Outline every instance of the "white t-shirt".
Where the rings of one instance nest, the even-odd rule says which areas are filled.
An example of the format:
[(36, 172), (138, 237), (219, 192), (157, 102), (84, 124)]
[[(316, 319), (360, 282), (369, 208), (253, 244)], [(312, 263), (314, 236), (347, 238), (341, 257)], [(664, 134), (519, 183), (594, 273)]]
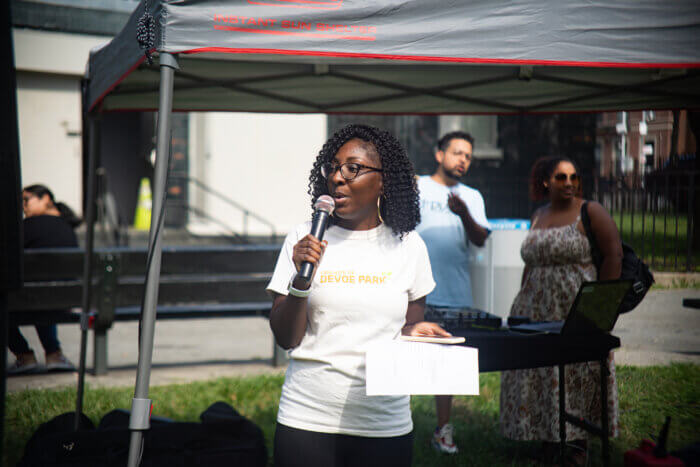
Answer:
[(425, 242), (428, 249), (434, 277), (438, 285), (427, 298), (428, 305), (452, 307), (467, 307), (473, 305), (471, 283), (469, 272), (470, 248), (475, 248), (467, 240), (466, 233), (460, 217), (452, 212), (448, 206), (448, 194), (452, 192), (458, 195), (465, 203), (474, 221), (486, 229), (490, 228), (485, 212), (484, 200), (479, 191), (460, 183), (450, 187), (437, 183), (429, 176), (421, 176), (418, 180), (418, 187), (420, 194), (420, 202), (421, 222), (416, 229)]
[[(376, 228), (366, 231), (351, 231), (335, 226), (329, 227), (324, 237), (328, 244), (312, 283), (307, 308), (307, 328), (300, 345), (292, 350), (279, 405), (278, 422), (291, 427), (310, 431), (372, 437), (393, 437), (409, 433), (413, 429), (408, 396), (367, 396), (365, 384), (365, 353), (368, 346), (376, 341), (396, 339), (404, 325), (408, 303), (427, 295), (435, 285), (425, 244), (416, 232), (407, 233), (401, 241), (389, 228), (382, 224)], [(297, 273), (292, 260), (293, 246), (310, 231), (310, 221), (296, 227), (286, 238), (267, 290), (287, 296), (289, 280)]]

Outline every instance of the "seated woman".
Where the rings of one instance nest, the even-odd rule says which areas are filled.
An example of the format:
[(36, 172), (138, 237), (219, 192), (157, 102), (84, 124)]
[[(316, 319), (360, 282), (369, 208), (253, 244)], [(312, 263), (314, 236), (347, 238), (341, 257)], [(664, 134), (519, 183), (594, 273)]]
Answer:
[[(53, 193), (46, 187), (42, 185), (32, 185), (24, 188), (22, 195), (25, 218), (23, 222), (25, 249), (67, 247), (78, 247), (78, 242), (73, 229), (81, 222), (69, 207), (62, 203), (55, 201)], [(75, 370), (74, 366), (63, 354), (57, 336), (57, 328), (55, 324), (35, 326), (40, 341), (45, 353), (46, 369), (50, 371), (70, 371)], [(16, 361), (8, 370), (8, 374), (12, 375), (29, 373), (37, 371), (38, 363), (34, 353), (21, 333), (18, 326), (10, 324), (8, 331), (8, 344), (10, 351), (16, 356)]]
[[(309, 186), (313, 204), (322, 194), (334, 197), (335, 209), (323, 243), (310, 234), (310, 222), (299, 225), (286, 238), (268, 289), (275, 296), (269, 322), (277, 343), (284, 348), (292, 350), (280, 401), (274, 445), (275, 466), (332, 467), (410, 466), (412, 457), (413, 429), (408, 396), (388, 396), (370, 397), (366, 395), (364, 353), (373, 342), (394, 339), (400, 334), (450, 336), (436, 324), (423, 321), (425, 297), (435, 286), (425, 245), (414, 229), (419, 220), (418, 194), (412, 166), (399, 142), (387, 132), (363, 125), (351, 125), (338, 131), (323, 146), (311, 170)], [(297, 274), (303, 262), (313, 263), (315, 275), (309, 284)]]
[[(581, 222), (581, 208), (587, 209), (593, 230), (603, 257), (599, 275), (600, 280), (619, 278), (621, 270), (622, 248), (616, 225), (604, 208), (597, 202), (587, 202), (581, 198), (581, 180), (575, 164), (571, 160), (561, 157), (540, 158), (533, 167), (530, 179), (530, 194), (535, 201), (549, 200), (547, 204), (535, 211), (532, 217), (531, 229), (521, 247), (521, 255), (525, 263), (521, 289), (514, 300), (510, 316), (525, 316), (534, 321), (564, 320), (583, 281), (596, 281), (597, 271), (592, 261), (590, 245)], [(501, 376), (500, 419), (501, 432), (505, 437), (516, 440), (539, 440), (544, 442), (541, 456), (549, 459), (557, 452), (559, 439), (558, 367), (541, 368), (503, 372)], [(583, 417), (600, 425), (600, 372), (598, 362), (566, 365), (566, 411), (578, 417)], [(610, 436), (616, 436), (618, 432), (618, 403), (613, 354), (607, 359), (610, 371), (607, 384)], [(574, 463), (585, 462), (585, 451), (587, 432), (570, 424), (566, 424), (566, 440), (576, 440), (580, 449), (573, 457)]]

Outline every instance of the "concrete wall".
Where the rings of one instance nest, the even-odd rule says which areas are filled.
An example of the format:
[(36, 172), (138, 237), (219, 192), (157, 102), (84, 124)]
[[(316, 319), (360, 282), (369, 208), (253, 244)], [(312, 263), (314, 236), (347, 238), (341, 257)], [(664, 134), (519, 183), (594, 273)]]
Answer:
[[(310, 199), (307, 193), (309, 173), (316, 156), (327, 138), (327, 117), (322, 115), (264, 114), (238, 113), (192, 113), (190, 117), (190, 176), (202, 182), (246, 209), (271, 223), (277, 235), (283, 235), (297, 223), (310, 219), (311, 214)], [(244, 212), (190, 184), (190, 204), (223, 222), (232, 230), (238, 233), (253, 235), (268, 235), (272, 233), (272, 227), (250, 216), (246, 223)], [(215, 224), (190, 215), (189, 229), (194, 233), (215, 233), (225, 230)]]
[(69, 77), (19, 72), (17, 76), (17, 94), (22, 186), (38, 183), (48, 186), (53, 192), (57, 200), (65, 202), (77, 213), (82, 212), (82, 191), (81, 174), (82, 168), (79, 82)]
[(47, 185), (54, 193), (57, 199), (66, 203), (78, 213), (82, 213), (82, 161), (80, 80), (83, 74), (90, 49), (106, 41), (105, 37), (70, 34), (22, 29), (13, 29), (13, 37), (17, 75), (17, 94), (22, 186), (37, 183)]

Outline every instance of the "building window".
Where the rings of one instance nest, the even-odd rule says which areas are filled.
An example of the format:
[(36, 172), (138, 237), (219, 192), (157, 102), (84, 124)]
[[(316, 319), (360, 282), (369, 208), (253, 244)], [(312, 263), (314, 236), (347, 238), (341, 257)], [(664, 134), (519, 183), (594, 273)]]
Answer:
[(473, 150), (474, 159), (499, 160), (503, 160), (503, 150), (498, 147), (498, 116), (482, 116), (444, 115), (439, 117), (439, 132), (440, 136), (451, 131), (455, 131), (459, 130), (469, 132), (474, 138), (475, 142)]
[(646, 141), (643, 146), (643, 154), (645, 162), (644, 169), (644, 173), (649, 173), (653, 171), (655, 167), (654, 168), (655, 150), (655, 145), (653, 141)]

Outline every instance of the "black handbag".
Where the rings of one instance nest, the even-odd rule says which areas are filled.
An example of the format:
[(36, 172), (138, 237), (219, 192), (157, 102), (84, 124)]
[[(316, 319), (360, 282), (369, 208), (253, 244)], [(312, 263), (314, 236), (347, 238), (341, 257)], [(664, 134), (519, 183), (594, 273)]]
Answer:
[[(622, 301), (620, 308), (620, 313), (625, 313), (630, 311), (636, 307), (642, 300), (654, 282), (654, 278), (648, 267), (636, 254), (630, 245), (621, 241), (623, 251), (621, 279), (630, 279), (633, 281), (632, 286)], [(582, 223), (591, 247), (592, 258), (598, 274), (602, 263), (602, 255), (598, 247), (592, 230), (587, 208), (588, 202), (584, 202), (581, 207), (581, 217)]]
[[(218, 467), (265, 467), (267, 463), (267, 452), (263, 434), (260, 428), (250, 420), (242, 416), (227, 403), (216, 402), (200, 415), (201, 423), (187, 422), (176, 422), (156, 417), (151, 418), (151, 427), (143, 433), (144, 449), (140, 465), (144, 467), (188, 467), (195, 466)], [(127, 464), (130, 441), (129, 412), (124, 410), (115, 410), (105, 415), (96, 429), (86, 416), (81, 416), (81, 428), (77, 431), (73, 430), (74, 413), (63, 414), (41, 425), (26, 445), (24, 456), (17, 467), (122, 467)]]

